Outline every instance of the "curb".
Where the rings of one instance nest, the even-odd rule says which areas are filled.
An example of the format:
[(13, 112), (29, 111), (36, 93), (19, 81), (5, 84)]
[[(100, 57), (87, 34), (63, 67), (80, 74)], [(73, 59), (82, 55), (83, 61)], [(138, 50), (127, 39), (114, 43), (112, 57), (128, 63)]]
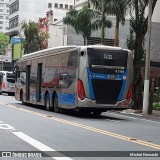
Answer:
[(151, 115), (147, 115), (142, 113), (142, 110), (138, 110), (128, 109), (126, 110), (124, 110), (121, 112), (120, 113), (131, 115), (138, 116), (142, 116), (146, 118), (160, 120), (160, 111), (156, 110), (153, 110)]

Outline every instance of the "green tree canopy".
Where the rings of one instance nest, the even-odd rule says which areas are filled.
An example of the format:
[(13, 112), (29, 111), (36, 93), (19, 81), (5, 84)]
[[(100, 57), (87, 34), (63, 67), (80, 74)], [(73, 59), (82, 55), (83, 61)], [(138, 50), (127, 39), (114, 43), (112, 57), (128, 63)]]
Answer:
[(81, 34), (83, 36), (84, 40), (84, 45), (86, 45), (86, 40), (90, 37), (92, 28), (91, 23), (91, 21), (93, 17), (93, 12), (90, 8), (89, 5), (87, 5), (83, 7), (82, 10), (78, 11), (74, 9), (70, 10), (71, 11), (67, 13), (66, 17), (63, 18), (63, 23), (66, 24), (71, 25), (75, 30), (77, 34)]
[(1, 32), (0, 33), (0, 55), (2, 55), (5, 51), (7, 47), (9, 44), (9, 36)]
[(125, 21), (125, 17), (127, 13), (127, 11), (129, 11), (130, 6), (131, 8), (132, 0), (111, 0), (113, 1), (109, 2), (108, 9), (108, 14), (113, 15), (116, 17), (115, 33), (114, 42), (114, 46), (118, 46), (119, 40), (119, 25), (121, 21), (122, 25), (124, 25)]
[(30, 21), (27, 23), (28, 22), (23, 22), (21, 27), (24, 32), (25, 37), (25, 41), (23, 43), (24, 53), (26, 54), (34, 52), (39, 50), (46, 49), (47, 47), (47, 43), (49, 36), (50, 35), (46, 32), (40, 30), (39, 23), (34, 22)]
[(92, 7), (94, 12), (94, 16), (96, 19), (92, 24), (93, 27), (94, 25), (95, 29), (96, 29), (100, 28), (101, 30), (101, 41), (102, 45), (104, 43), (105, 33), (105, 28), (108, 27), (106, 28), (110, 28), (112, 27), (112, 23), (108, 18), (109, 13), (110, 15), (110, 3), (113, 1), (111, 0), (89, 0), (90, 4), (91, 2), (91, 7)]

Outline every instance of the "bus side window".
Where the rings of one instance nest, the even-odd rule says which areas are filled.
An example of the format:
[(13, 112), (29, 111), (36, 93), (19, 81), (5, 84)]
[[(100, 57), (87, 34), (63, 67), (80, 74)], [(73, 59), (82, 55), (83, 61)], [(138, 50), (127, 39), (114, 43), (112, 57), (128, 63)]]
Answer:
[(67, 66), (75, 66), (76, 68), (77, 64), (77, 52), (73, 51), (75, 52), (71, 52), (68, 59), (68, 62)]
[(76, 51), (72, 51), (74, 52), (71, 52), (69, 56), (67, 65), (68, 69), (68, 79), (67, 79), (70, 85), (72, 82), (73, 82), (76, 77), (77, 64), (77, 60), (78, 54)]

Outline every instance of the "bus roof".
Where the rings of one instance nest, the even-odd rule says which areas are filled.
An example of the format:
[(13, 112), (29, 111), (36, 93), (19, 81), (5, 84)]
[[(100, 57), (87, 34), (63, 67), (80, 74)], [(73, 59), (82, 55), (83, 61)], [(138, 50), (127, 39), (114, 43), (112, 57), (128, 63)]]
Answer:
[[(62, 52), (67, 50), (71, 50), (72, 49), (77, 48), (77, 46), (60, 46), (58, 47), (50, 48), (46, 49), (31, 53), (23, 55), (22, 58), (19, 59), (19, 61), (24, 60), (28, 60), (28, 58), (33, 58), (43, 56), (47, 55), (51, 53), (56, 53), (61, 51)], [(44, 54), (45, 52), (45, 55)]]
[(31, 58), (31, 59), (33, 58), (37, 58), (43, 56), (49, 55), (54, 53), (55, 54), (59, 52), (61, 52), (71, 50), (78, 48), (92, 48), (101, 49), (116, 50), (123, 50), (121, 49), (128, 51), (129, 51), (129, 50), (121, 48), (122, 47), (107, 46), (99, 44), (95, 45), (81, 46), (72, 45), (68, 46), (60, 46), (52, 48), (50, 48), (46, 49), (31, 53), (21, 56), (23, 57), (18, 60), (20, 61), (27, 60)]

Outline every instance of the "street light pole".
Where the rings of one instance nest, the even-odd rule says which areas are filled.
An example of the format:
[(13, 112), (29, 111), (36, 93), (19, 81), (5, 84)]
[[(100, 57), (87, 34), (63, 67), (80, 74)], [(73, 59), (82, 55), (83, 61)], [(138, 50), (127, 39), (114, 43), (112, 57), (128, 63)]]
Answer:
[(147, 50), (146, 57), (145, 70), (145, 74), (144, 89), (143, 105), (143, 114), (148, 114), (149, 102), (149, 88), (150, 72), (150, 57), (151, 41), (151, 25), (152, 9), (152, 0), (149, 0), (148, 5), (148, 24), (147, 39)]

